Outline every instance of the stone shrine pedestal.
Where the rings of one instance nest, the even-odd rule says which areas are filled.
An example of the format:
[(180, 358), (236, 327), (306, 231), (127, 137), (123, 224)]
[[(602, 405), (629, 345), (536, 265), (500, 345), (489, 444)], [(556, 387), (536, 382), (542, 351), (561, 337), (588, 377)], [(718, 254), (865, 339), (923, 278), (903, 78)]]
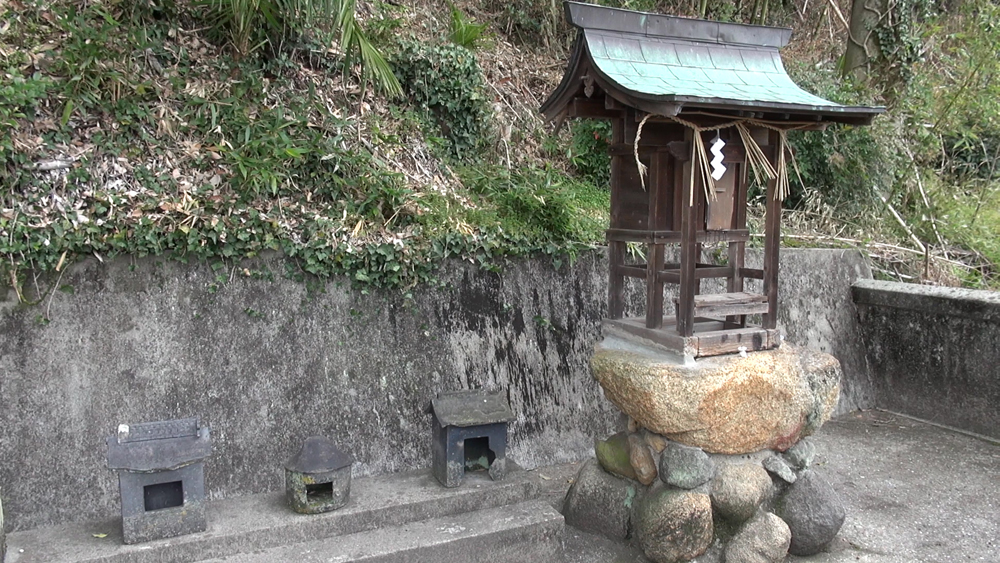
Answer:
[(676, 563), (693, 560), (738, 563), (779, 563), (789, 554), (807, 555), (819, 552), (835, 538), (846, 516), (838, 495), (812, 465), (816, 448), (808, 438), (830, 418), (839, 396), (841, 373), (839, 361), (827, 354), (784, 344), (780, 349), (686, 360), (641, 340), (609, 335), (597, 346), (590, 365), (607, 398), (629, 416), (628, 429), (595, 443), (596, 459), (585, 463), (567, 496), (564, 512), (567, 523), (585, 530), (636, 543), (655, 563)]

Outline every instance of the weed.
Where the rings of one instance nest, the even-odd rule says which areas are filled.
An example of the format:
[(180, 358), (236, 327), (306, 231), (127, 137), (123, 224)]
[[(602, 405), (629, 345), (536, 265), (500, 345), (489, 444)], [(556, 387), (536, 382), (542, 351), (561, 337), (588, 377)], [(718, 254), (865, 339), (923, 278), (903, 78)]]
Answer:
[(487, 24), (478, 24), (468, 19), (458, 8), (451, 4), (451, 30), (449, 38), (452, 43), (471, 50), (476, 48), (487, 28)]
[(323, 38), (333, 36), (338, 40), (345, 54), (345, 68), (350, 69), (355, 62), (360, 64), (363, 84), (372, 83), (379, 90), (391, 97), (399, 96), (403, 91), (380, 51), (372, 43), (356, 17), (356, 0), (197, 0), (195, 5), (203, 10), (215, 36), (224, 38), (239, 56), (246, 57), (267, 46), (272, 54), (281, 52), (288, 45), (312, 41), (329, 43)]

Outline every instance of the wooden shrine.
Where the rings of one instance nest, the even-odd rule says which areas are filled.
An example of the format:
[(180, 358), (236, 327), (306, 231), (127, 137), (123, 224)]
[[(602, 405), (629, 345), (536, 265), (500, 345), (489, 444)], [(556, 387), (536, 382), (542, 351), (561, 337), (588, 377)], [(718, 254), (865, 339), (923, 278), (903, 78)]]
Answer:
[[(832, 122), (867, 126), (883, 108), (841, 106), (803, 91), (786, 75), (777, 50), (789, 41), (792, 30), (690, 19), (565, 2), (568, 21), (580, 31), (563, 80), (540, 109), (547, 118), (562, 123), (567, 117), (611, 120), (611, 212), (607, 238), (609, 249), (609, 284), (607, 330), (625, 332), (653, 342), (688, 358), (778, 348), (778, 265), (781, 203), (788, 186), (786, 163), (792, 156), (785, 137), (787, 130), (820, 130)], [(744, 250), (751, 236), (747, 226), (747, 189), (752, 180), (766, 186), (763, 268), (746, 267)], [(644, 318), (624, 318), (625, 279), (645, 279), (646, 307)], [(713, 263), (704, 258), (703, 246), (709, 244), (725, 246), (724, 258)], [(724, 279), (724, 293), (702, 293), (702, 279)], [(646, 263), (628, 263), (628, 244), (640, 244)], [(674, 303), (664, 302), (666, 284), (680, 286)], [(757, 326), (748, 322), (761, 316)]]

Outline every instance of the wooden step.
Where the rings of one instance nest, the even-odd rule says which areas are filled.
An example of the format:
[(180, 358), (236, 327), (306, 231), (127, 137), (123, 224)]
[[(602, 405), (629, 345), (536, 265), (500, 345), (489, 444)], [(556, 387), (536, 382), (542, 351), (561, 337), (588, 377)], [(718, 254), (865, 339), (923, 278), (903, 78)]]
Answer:
[(735, 293), (709, 294), (696, 295), (694, 299), (694, 318), (703, 317), (716, 318), (734, 315), (744, 315), (768, 313), (767, 295), (739, 292)]

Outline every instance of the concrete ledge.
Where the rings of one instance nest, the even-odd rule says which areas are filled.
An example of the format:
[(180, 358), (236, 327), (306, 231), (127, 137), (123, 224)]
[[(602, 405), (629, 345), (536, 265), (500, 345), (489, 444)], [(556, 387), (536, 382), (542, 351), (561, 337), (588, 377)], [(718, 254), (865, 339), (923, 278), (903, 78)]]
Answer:
[(995, 374), (1000, 361), (1000, 293), (964, 289), (933, 287), (881, 281), (862, 280), (855, 283), (852, 288), (868, 362), (871, 368), (878, 406), (933, 422), (996, 438), (1000, 437), (1000, 381)]
[(495, 482), (483, 473), (468, 473), (461, 487), (450, 489), (442, 488), (428, 470), (354, 480), (349, 503), (341, 509), (318, 515), (302, 515), (292, 512), (286, 505), (283, 493), (253, 495), (212, 502), (208, 506), (208, 528), (206, 532), (132, 545), (122, 544), (120, 520), (45, 527), (11, 534), (8, 538), (8, 553), (3, 563), (159, 563), (171, 561), (198, 561), (215, 557), (223, 557), (420, 521), (524, 502), (538, 497), (540, 487), (534, 475), (514, 466), (503, 481)]
[(945, 315), (977, 320), (1000, 323), (1000, 292), (933, 286), (886, 281), (862, 279), (854, 283), (852, 287), (853, 300), (856, 304), (905, 309), (940, 315)]
[(484, 563), (554, 562), (559, 560), (564, 522), (563, 517), (545, 502), (536, 500), (513, 505), (423, 521), (417, 523), (273, 549), (256, 553), (203, 561), (203, 563), (266, 563), (281, 562), (312, 563), (415, 563), (437, 561), (447, 562), (474, 561)]

